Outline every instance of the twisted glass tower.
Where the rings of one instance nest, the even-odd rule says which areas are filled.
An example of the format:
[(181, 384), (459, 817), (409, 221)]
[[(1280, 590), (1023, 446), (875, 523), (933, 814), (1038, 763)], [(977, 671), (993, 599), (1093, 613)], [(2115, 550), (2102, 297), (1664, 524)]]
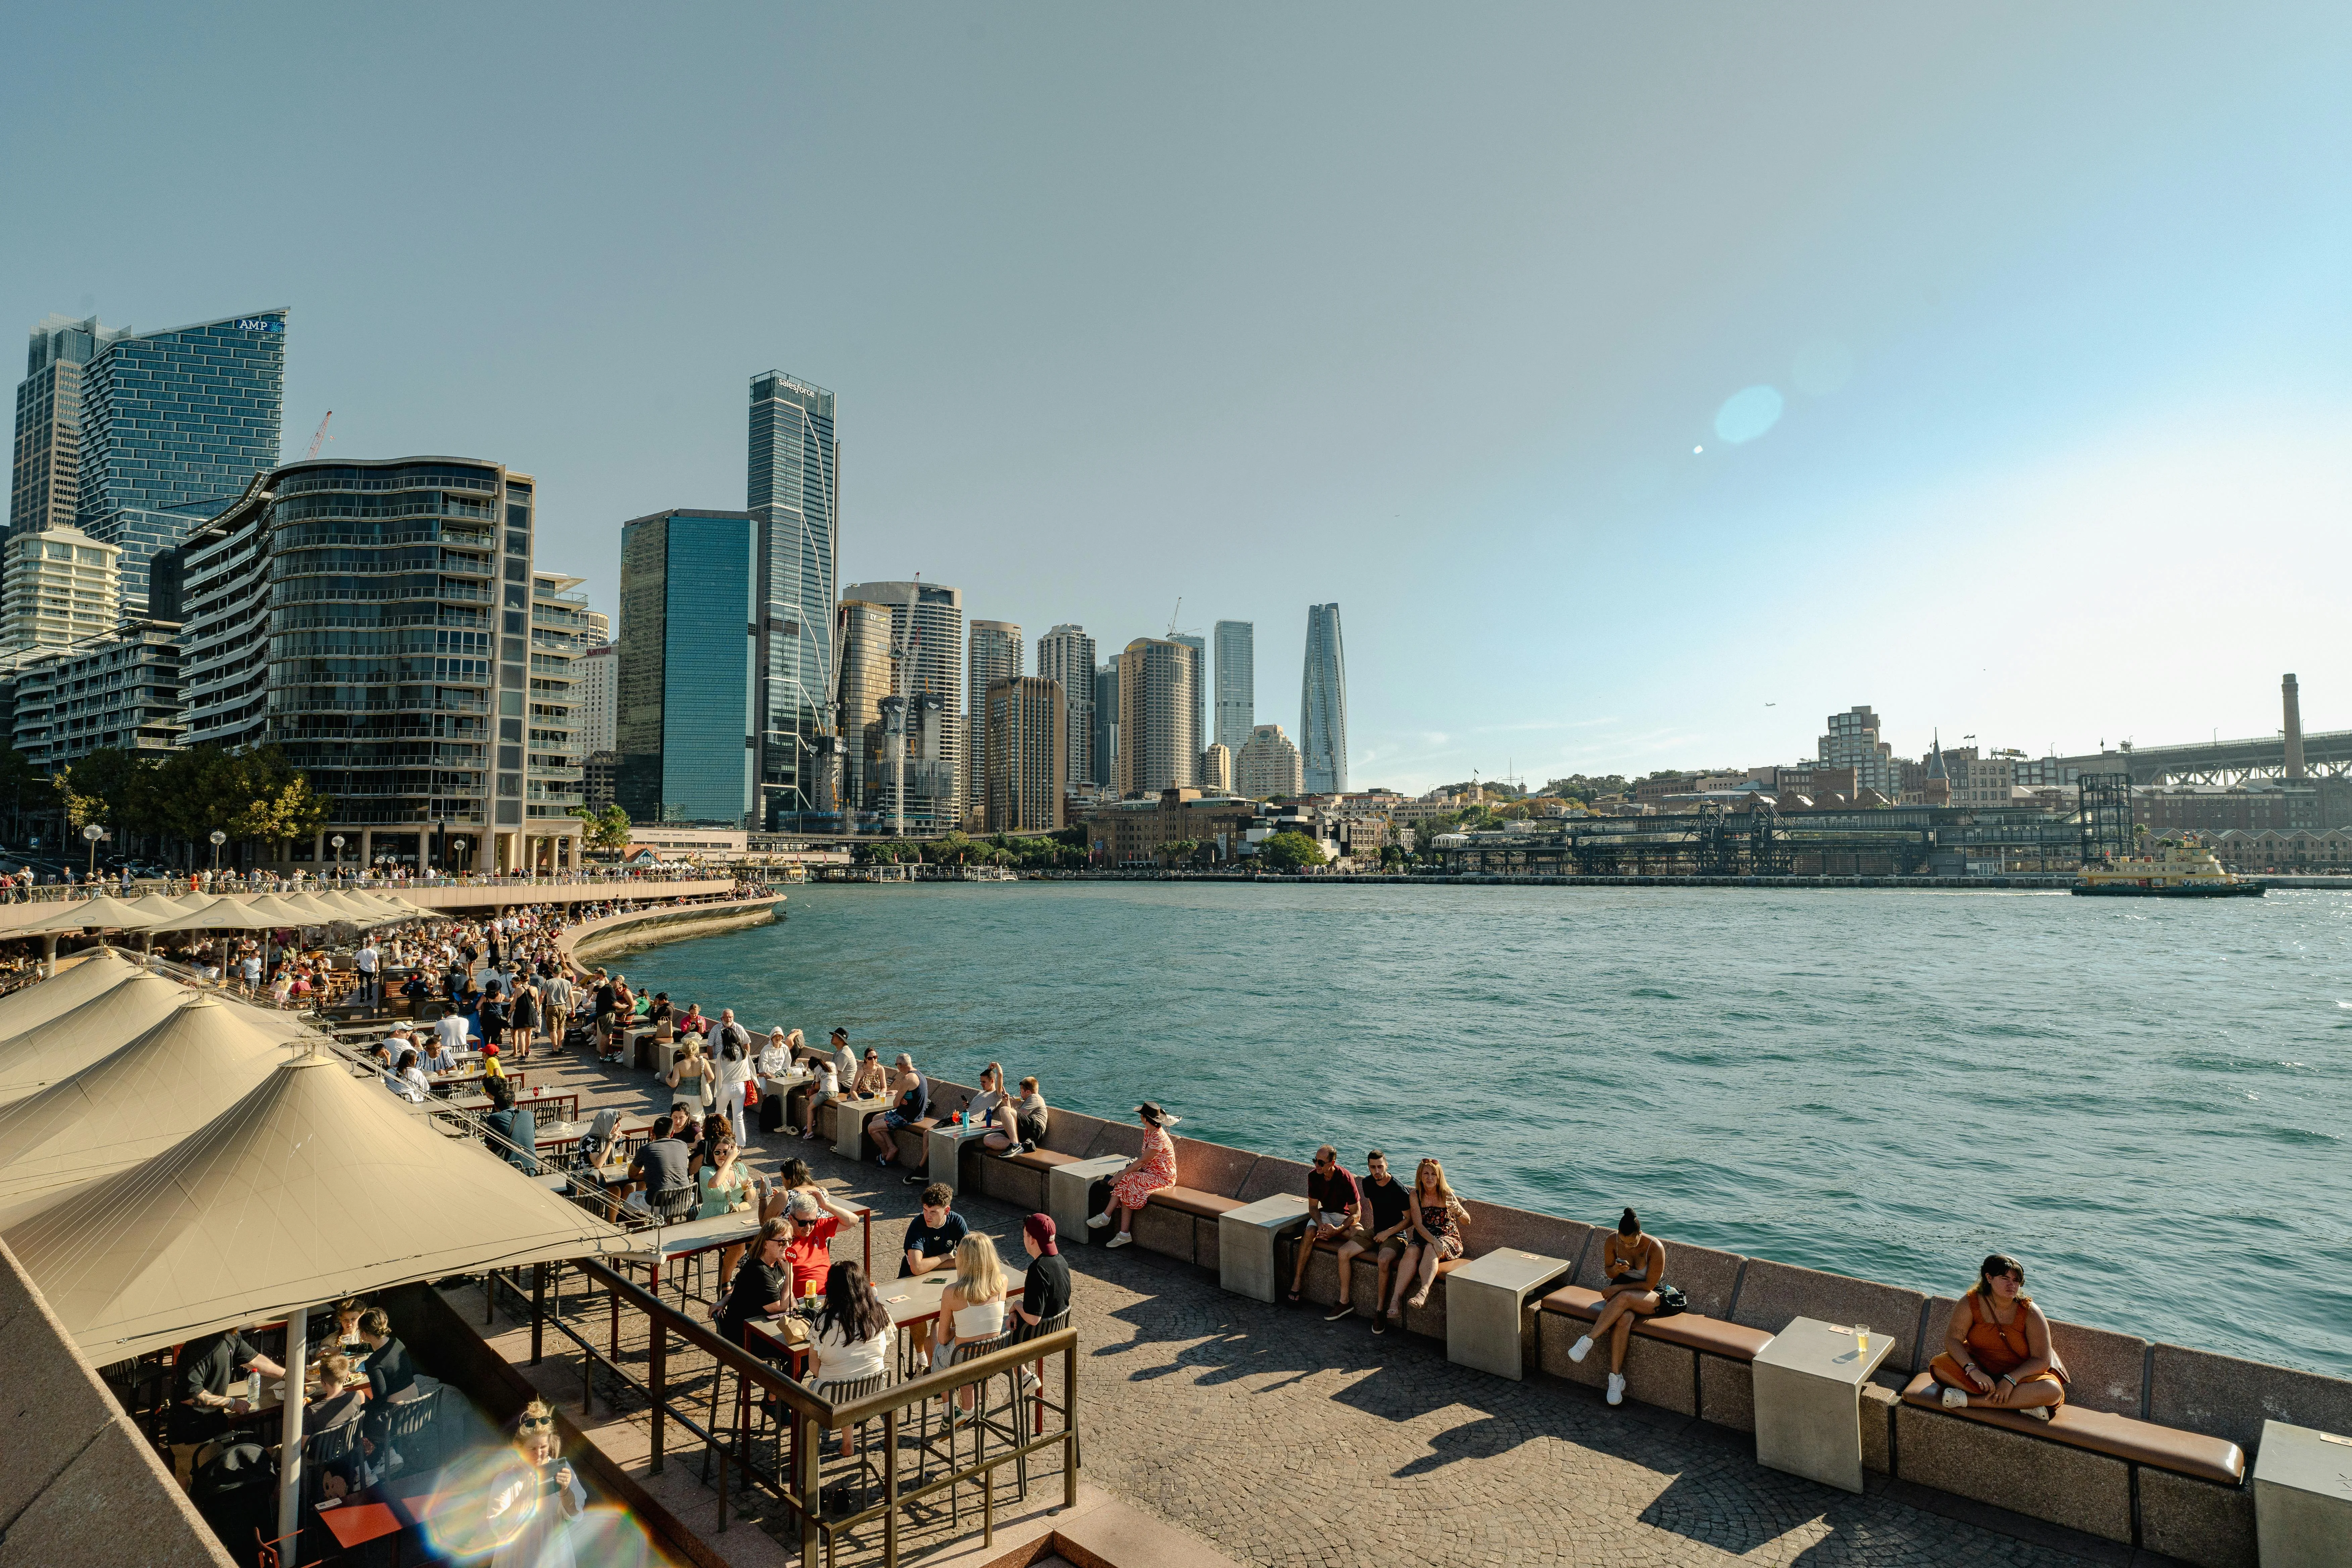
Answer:
[(1344, 793), (1348, 788), (1347, 711), (1344, 652), (1339, 605), (1335, 603), (1309, 607), (1303, 672), (1298, 747), (1302, 754), (1305, 791), (1310, 795)]
[(816, 827), (810, 816), (836, 809), (821, 780), (835, 730), (835, 638), (839, 521), (834, 394), (772, 370), (751, 379), (747, 508), (754, 525), (761, 591), (755, 627), (759, 676), (756, 741), (759, 804), (752, 826), (772, 828)]

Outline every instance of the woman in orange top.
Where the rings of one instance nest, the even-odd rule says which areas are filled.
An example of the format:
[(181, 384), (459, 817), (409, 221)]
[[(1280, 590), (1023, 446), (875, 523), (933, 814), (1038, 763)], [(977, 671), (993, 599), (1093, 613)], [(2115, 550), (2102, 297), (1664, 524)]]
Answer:
[(2046, 1422), (2065, 1398), (2066, 1370), (2052, 1344), (2048, 1321), (2024, 1291), (2023, 1264), (2003, 1254), (1985, 1258), (1977, 1283), (1956, 1305), (1948, 1323), (1944, 1351), (1932, 1360), (1929, 1371), (1942, 1388), (1942, 1403), (1947, 1409), (1977, 1406), (2012, 1410)]

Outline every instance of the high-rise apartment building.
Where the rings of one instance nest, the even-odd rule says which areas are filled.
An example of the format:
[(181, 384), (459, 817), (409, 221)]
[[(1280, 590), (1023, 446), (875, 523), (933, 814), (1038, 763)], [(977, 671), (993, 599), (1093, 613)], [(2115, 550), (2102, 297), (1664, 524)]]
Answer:
[(10, 534), (5, 544), (5, 566), (0, 568), (0, 653), (68, 645), (110, 633), (118, 620), (119, 587), (118, 550), (67, 524)]
[(1817, 742), (1819, 761), (1827, 766), (1854, 768), (1858, 789), (1875, 789), (1892, 802), (1901, 792), (1901, 766), (1889, 743), (1880, 740), (1881, 721), (1869, 705), (1857, 705), (1844, 712), (1829, 715), (1825, 721), (1828, 732)]
[(757, 705), (761, 692), (758, 616), (768, 580), (761, 569), (761, 528), (750, 513), (679, 509), (635, 519), (623, 525), (615, 797), (634, 822), (701, 823), (758, 829), (763, 823)]
[(1304, 773), (1304, 792), (1310, 794), (1341, 794), (1349, 789), (1346, 683), (1344, 650), (1339, 605), (1310, 605), (1302, 679), (1299, 747)]
[(1115, 784), (1120, 795), (1195, 785), (1201, 749), (1198, 731), (1200, 672), (1198, 649), (1173, 639), (1137, 638), (1120, 655), (1118, 750), (1115, 766)]
[(835, 394), (772, 370), (751, 378), (747, 510), (756, 525), (761, 582), (755, 625), (759, 677), (754, 750), (759, 799), (749, 826), (776, 828), (817, 826), (808, 818), (830, 816), (835, 803), (819, 795), (830, 793), (835, 748), (819, 742), (835, 732), (833, 643), (839, 536), (838, 462)]
[(1193, 649), (1195, 654), (1194, 731), (1197, 744), (1205, 746), (1209, 739), (1208, 686), (1211, 675), (1206, 639), (1199, 634), (1173, 633), (1170, 639)]
[(16, 392), (9, 533), (74, 525), (79, 500), (79, 465), (83, 374), (90, 359), (126, 330), (105, 329), (95, 317), (80, 321), (52, 314), (31, 330), (26, 375)]
[(1232, 792), (1234, 785), (1234, 759), (1232, 751), (1222, 743), (1213, 742), (1202, 752), (1198, 784), (1206, 795), (1226, 795)]
[(37, 773), (47, 776), (99, 749), (111, 749), (152, 756), (175, 747), (185, 731), (176, 624), (136, 621), (64, 647), (32, 655), (16, 667), (12, 745)]
[(570, 755), (570, 665), (577, 581), (533, 572), (534, 482), (493, 462), (437, 456), (373, 461), (301, 461), (257, 476), (226, 511), (188, 536), (184, 549), (184, 673), (191, 743), (278, 744), (334, 807), (314, 841), (289, 847), (292, 862), (316, 861), (337, 833), (351, 840), (345, 857), (364, 863), (485, 870), (576, 865), (581, 824), (561, 809), (578, 799), (577, 769), (547, 760)]
[[(121, 547), (121, 598), (128, 613), (144, 614), (148, 602), (148, 562), (240, 497), (256, 475), (274, 468), (279, 458), (287, 311), (278, 309), (154, 332), (124, 331), (98, 348), (82, 372), (77, 525), (94, 538)], [(353, 517), (372, 515), (356, 500)]]
[(1277, 723), (1254, 726), (1235, 762), (1234, 793), (1244, 797), (1262, 800), (1276, 796), (1295, 797), (1305, 792), (1301, 753)]
[(1116, 773), (1118, 731), (1119, 655), (1114, 654), (1097, 669), (1095, 680), (1095, 778), (1097, 789), (1117, 793)]
[(892, 652), (892, 616), (888, 606), (852, 596), (842, 599), (837, 608), (835, 646), (838, 667), (838, 730), (843, 743), (841, 792), (842, 810), (854, 816), (885, 811), (890, 804), (886, 792), (896, 788), (895, 774), (887, 769), (896, 738), (885, 726), (884, 700), (895, 695), (897, 672)]
[(609, 645), (611, 641), (609, 616), (604, 612), (589, 610), (583, 612), (583, 624), (585, 647), (592, 647)]
[(1059, 682), (1036, 676), (1014, 676), (993, 680), (982, 693), (980, 784), (982, 825), (988, 832), (1054, 831), (1065, 826), (1066, 783), (1068, 771), (1066, 707)]
[(580, 746), (583, 752), (611, 752), (616, 749), (619, 652), (616, 645), (591, 641), (574, 668), (574, 707)]
[(1255, 726), (1254, 623), (1222, 619), (1214, 624), (1215, 650), (1214, 684), (1214, 740), (1236, 755)]
[[(892, 689), (911, 698), (906, 715), (909, 765), (906, 811), (909, 831), (943, 831), (960, 823), (965, 811), (959, 783), (967, 776), (967, 731), (962, 701), (964, 622), (960, 589), (909, 580), (869, 582), (844, 587), (841, 598), (865, 600), (888, 608), (892, 647), (903, 648), (908, 665)], [(894, 772), (885, 789), (896, 788)]]
[(1091, 793), (1099, 784), (1096, 754), (1096, 642), (1079, 625), (1061, 623), (1036, 641), (1035, 674), (1061, 684), (1065, 695), (1067, 765), (1066, 786), (1068, 793)]
[(1022, 629), (1017, 624), (975, 618), (969, 623), (965, 710), (970, 717), (972, 742), (966, 759), (962, 795), (966, 811), (976, 817), (983, 812), (983, 795), (978, 774), (983, 738), (983, 696), (993, 682), (1022, 674), (1023, 652)]
[(583, 731), (579, 674), (593, 634), (582, 577), (546, 572), (533, 572), (529, 698), (526, 733), (525, 822), (534, 834), (543, 834), (551, 818), (565, 818), (584, 803), (584, 754), (591, 749)]

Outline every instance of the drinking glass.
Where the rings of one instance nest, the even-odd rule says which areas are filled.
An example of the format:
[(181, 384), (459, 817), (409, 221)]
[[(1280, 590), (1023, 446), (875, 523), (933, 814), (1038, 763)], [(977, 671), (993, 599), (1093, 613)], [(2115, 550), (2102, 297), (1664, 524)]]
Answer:
[(1869, 1349), (1869, 1336), (1870, 1331), (1868, 1325), (1864, 1323), (1856, 1323), (1854, 1329), (1858, 1352), (1862, 1355), (1866, 1356)]

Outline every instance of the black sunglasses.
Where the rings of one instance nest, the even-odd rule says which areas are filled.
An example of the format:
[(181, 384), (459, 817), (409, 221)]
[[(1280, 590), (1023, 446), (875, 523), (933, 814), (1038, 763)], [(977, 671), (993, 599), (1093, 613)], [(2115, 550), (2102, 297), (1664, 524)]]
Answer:
[(525, 1417), (519, 1424), (520, 1429), (529, 1429), (552, 1426), (552, 1416), (538, 1416), (536, 1417)]

